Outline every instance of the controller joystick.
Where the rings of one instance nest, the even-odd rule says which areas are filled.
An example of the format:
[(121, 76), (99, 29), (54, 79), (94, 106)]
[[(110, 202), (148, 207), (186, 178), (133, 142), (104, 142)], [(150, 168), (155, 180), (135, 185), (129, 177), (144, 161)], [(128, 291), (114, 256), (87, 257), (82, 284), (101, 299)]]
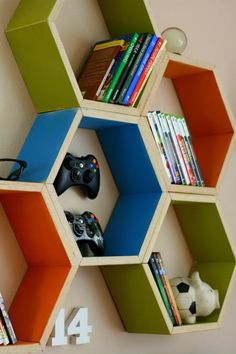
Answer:
[(86, 210), (83, 214), (73, 214), (69, 211), (65, 211), (66, 218), (73, 232), (75, 240), (83, 256), (99, 256), (103, 254), (104, 248), (104, 242), (102, 230), (98, 221), (98, 220), (94, 214)]
[(95, 156), (91, 155), (76, 157), (69, 153), (67, 153), (56, 177), (54, 184), (55, 189), (58, 195), (60, 195), (71, 186), (77, 186), (84, 190), (89, 199), (95, 199), (98, 193), (100, 185), (100, 173), (99, 166), (97, 160)]

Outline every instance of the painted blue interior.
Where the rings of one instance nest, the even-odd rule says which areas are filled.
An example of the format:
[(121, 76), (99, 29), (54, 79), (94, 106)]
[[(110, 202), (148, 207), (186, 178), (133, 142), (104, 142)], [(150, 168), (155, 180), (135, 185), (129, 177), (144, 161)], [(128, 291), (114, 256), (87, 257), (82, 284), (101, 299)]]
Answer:
[(18, 158), (27, 161), (28, 165), (20, 179), (21, 181), (40, 182), (46, 181), (66, 136), (73, 120), (77, 112), (77, 109), (67, 109), (69, 110), (58, 111), (40, 114), (38, 114), (22, 148), (19, 154)]
[[(106, 248), (105, 255), (110, 256), (121, 256), (138, 255), (162, 192), (148, 155), (137, 125), (109, 120), (84, 117), (81, 122), (79, 128), (90, 129), (95, 129), (102, 148), (110, 167), (111, 171), (120, 193), (120, 196), (113, 211), (105, 232), (105, 236)], [(18, 157), (28, 162), (28, 166), (22, 176), (21, 180), (32, 182), (41, 182), (46, 181), (61, 147), (67, 135), (73, 120), (77, 112), (76, 108), (68, 110), (39, 114), (36, 118), (32, 128)]]
[(162, 193), (156, 193), (123, 195), (121, 195), (118, 199), (104, 234), (105, 250), (104, 256), (134, 256), (139, 254), (142, 245), (154, 213)]

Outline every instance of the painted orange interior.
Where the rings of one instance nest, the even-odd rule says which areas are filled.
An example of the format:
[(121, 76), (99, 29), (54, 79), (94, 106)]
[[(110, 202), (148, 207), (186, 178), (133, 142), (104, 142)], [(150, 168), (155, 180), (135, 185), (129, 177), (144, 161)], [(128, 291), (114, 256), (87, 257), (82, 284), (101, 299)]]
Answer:
[(51, 217), (46, 206), (41, 193), (35, 192), (15, 192), (17, 193), (4, 194), (0, 196), (1, 201), (19, 244), (28, 264), (31, 265), (61, 266), (63, 265), (68, 266), (70, 263)]
[(226, 134), (208, 136), (205, 136), (196, 138), (192, 138), (193, 145), (197, 158), (204, 180), (206, 186), (211, 187), (215, 187), (221, 171), (230, 142), (233, 136), (233, 133)]
[(19, 340), (33, 342), (39, 342), (42, 336), (43, 332), (60, 293), (67, 276), (70, 269), (69, 267), (30, 267), (27, 271), (23, 280), (17, 292), (9, 311), (9, 315), (11, 319), (16, 335)]
[(178, 62), (170, 61), (167, 66), (164, 76), (171, 79), (175, 88), (176, 92), (190, 131), (196, 155), (206, 186), (211, 187), (215, 187), (228, 149), (233, 135), (233, 129), (213, 71), (196, 67)]

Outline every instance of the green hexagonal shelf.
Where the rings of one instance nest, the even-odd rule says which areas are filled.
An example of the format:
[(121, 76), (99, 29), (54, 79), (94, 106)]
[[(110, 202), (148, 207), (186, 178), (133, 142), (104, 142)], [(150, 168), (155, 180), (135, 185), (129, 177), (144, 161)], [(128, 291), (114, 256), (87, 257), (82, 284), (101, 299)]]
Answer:
[[(166, 218), (163, 224), (159, 226), (159, 232), (154, 235), (144, 260), (144, 264), (138, 265), (107, 266), (101, 268), (110, 291), (126, 328), (129, 332), (168, 334), (180, 333), (218, 328), (220, 322), (228, 293), (235, 270), (235, 257), (225, 225), (219, 203), (214, 196), (193, 196), (185, 194), (170, 193), (170, 197), (166, 199)], [(148, 264), (149, 259), (152, 251), (160, 251), (163, 257), (169, 277), (186, 276), (190, 271), (198, 270), (202, 279), (214, 288), (219, 290), (221, 308), (205, 318), (197, 318), (196, 324), (190, 325), (173, 326), (163, 302)], [(172, 224), (172, 230), (168, 223)]]
[[(89, 3), (82, 1), (46, 0), (21, 0), (6, 30), (6, 34), (16, 60), (38, 113), (76, 107), (85, 107), (106, 110), (134, 115), (139, 115), (143, 105), (154, 82), (155, 74), (153, 73), (149, 79), (137, 108), (114, 105), (83, 99), (82, 95), (76, 80), (75, 73), (83, 64), (95, 42), (106, 38), (119, 36), (133, 32), (144, 32), (159, 33), (151, 17), (151, 11), (146, 0), (138, 1), (132, 0), (128, 2), (123, 0), (114, 3), (107, 0), (98, 0), (98, 2)], [(86, 34), (81, 36), (80, 24), (83, 29), (87, 26)], [(70, 49), (72, 42), (74, 47)]]
[[(42, 182), (53, 183), (67, 150), (77, 156), (84, 156), (91, 153), (95, 155), (100, 165), (101, 177), (101, 184), (97, 199), (91, 200), (79, 194), (79, 188), (73, 187), (68, 189), (58, 198), (54, 190), (54, 202), (61, 211), (60, 216), (70, 235), (71, 231), (62, 209), (68, 210), (78, 214), (88, 210), (92, 211), (99, 219), (102, 227), (105, 231), (105, 250), (104, 257), (83, 257), (81, 265), (86, 265), (138, 263), (142, 261), (152, 234), (156, 226), (157, 218), (161, 217), (161, 212), (165, 197), (162, 193), (158, 172), (152, 153), (154, 143), (147, 121), (138, 117), (118, 114), (113, 118), (106, 112), (83, 109), (72, 109), (68, 110), (58, 111), (38, 115), (18, 157), (28, 162), (28, 167), (24, 172), (21, 180), (31, 182)], [(45, 142), (50, 142), (50, 150)]]
[(41, 184), (34, 184), (0, 181), (0, 188), (1, 216), (4, 223), (8, 224), (8, 227), (3, 229), (4, 233), (4, 239), (14, 236), (19, 245), (26, 263), (26, 269), (15, 292), (14, 297), (9, 309), (9, 314), (18, 340), (17, 344), (0, 348), (4, 352), (16, 351), (23, 352), (30, 352), (44, 348), (51, 331), (58, 312), (69, 289), (70, 285), (77, 270), (81, 259), (78, 250), (71, 241), (71, 238), (65, 233), (52, 201), (50, 193), (45, 185)]
[(156, 152), (159, 160), (159, 164), (164, 176), (167, 190), (173, 192), (178, 192), (204, 194), (216, 194), (223, 176), (228, 161), (235, 142), (235, 121), (227, 101), (216, 71), (215, 66), (191, 59), (170, 53), (166, 53), (165, 58), (156, 78), (156, 81), (143, 112), (145, 114), (151, 106), (152, 109), (179, 115), (183, 114), (188, 125), (197, 159), (205, 182), (205, 187), (183, 186), (171, 184), (162, 164), (160, 154)]

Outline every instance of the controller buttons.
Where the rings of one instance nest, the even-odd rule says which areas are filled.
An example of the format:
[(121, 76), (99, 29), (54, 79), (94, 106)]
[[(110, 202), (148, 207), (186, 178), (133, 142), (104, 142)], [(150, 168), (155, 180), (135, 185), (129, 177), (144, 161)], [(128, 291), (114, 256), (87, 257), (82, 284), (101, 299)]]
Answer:
[(92, 160), (93, 164), (96, 164), (97, 160), (96, 162), (96, 159), (94, 159)]
[(84, 164), (85, 163), (81, 162), (80, 161), (79, 166), (82, 170), (84, 168)]

